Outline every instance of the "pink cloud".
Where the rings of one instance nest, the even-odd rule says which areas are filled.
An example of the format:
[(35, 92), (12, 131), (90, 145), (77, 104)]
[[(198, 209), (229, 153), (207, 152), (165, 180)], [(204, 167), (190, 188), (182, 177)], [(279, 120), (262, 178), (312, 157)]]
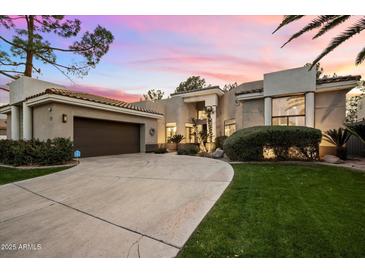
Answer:
[(142, 96), (139, 94), (132, 94), (127, 92), (120, 89), (107, 88), (95, 86), (85, 85), (71, 85), (67, 87), (73, 91), (88, 93), (89, 93), (110, 98), (122, 101), (129, 102), (134, 102), (139, 101)]
[(272, 62), (269, 60), (253, 60), (246, 58), (228, 55), (213, 54), (207, 55), (196, 55), (185, 53), (181, 52), (174, 56), (149, 59), (134, 61), (128, 64), (149, 71), (160, 71), (181, 74), (189, 76), (194, 74), (195, 75), (205, 76), (213, 81), (220, 80), (231, 82), (237, 82), (249, 79), (257, 79), (262, 77), (264, 68), (268, 72), (277, 70), (282, 68), (281, 64), (276, 62)]

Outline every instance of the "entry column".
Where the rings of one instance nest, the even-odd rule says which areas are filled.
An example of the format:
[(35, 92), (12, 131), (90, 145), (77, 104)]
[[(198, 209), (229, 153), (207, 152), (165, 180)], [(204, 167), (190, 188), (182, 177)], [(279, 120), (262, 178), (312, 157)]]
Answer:
[(14, 105), (12, 105), (11, 108), (11, 139), (14, 140), (19, 140), (19, 107)]
[(32, 111), (31, 107), (28, 106), (26, 102), (23, 102), (23, 139), (26, 140), (31, 140), (32, 138)]
[(272, 98), (270, 97), (265, 97), (264, 102), (264, 121), (266, 126), (271, 126), (272, 122)]
[(315, 105), (314, 92), (309, 92), (305, 94), (305, 125), (308, 127), (314, 127), (314, 121)]

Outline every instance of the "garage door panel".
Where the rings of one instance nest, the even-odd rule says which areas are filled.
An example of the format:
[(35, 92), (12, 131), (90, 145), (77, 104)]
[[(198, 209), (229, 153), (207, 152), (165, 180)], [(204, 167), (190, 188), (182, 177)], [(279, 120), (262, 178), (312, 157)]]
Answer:
[(74, 117), (74, 143), (75, 149), (80, 149), (82, 158), (83, 157), (110, 155), (129, 153), (136, 153), (140, 151), (140, 128), (139, 124), (126, 123), (120, 122)]

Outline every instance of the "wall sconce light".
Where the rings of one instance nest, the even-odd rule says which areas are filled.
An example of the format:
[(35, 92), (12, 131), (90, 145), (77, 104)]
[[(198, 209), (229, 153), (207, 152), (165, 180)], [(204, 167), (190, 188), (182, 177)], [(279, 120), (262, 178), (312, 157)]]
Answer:
[(67, 114), (62, 114), (62, 122), (65, 123), (66, 123), (68, 119)]

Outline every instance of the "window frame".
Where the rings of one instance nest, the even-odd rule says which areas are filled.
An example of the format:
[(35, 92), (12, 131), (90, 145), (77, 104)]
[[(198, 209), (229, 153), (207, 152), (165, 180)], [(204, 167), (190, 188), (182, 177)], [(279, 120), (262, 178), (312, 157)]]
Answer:
[[(168, 123), (167, 123), (165, 127), (165, 142), (168, 143), (169, 143), (169, 137), (167, 133), (169, 128), (174, 128), (175, 135), (177, 131), (177, 127), (175, 122), (175, 125), (171, 125), (172, 124), (174, 123)], [(171, 124), (169, 125), (167, 124)]]
[[(185, 142), (188, 143), (195, 143), (194, 129), (193, 125), (189, 123), (185, 123)], [(189, 135), (188, 137), (187, 130), (189, 130)]]
[(232, 118), (233, 119), (228, 119), (224, 121), (224, 136), (229, 136), (225, 134), (227, 133), (226, 132), (226, 126), (230, 126), (234, 125), (235, 126), (235, 130), (232, 134), (229, 135), (230, 136), (231, 135), (235, 132), (237, 131), (237, 129), (236, 120)]
[(271, 111), (273, 114), (274, 104), (274, 100), (276, 99), (294, 97), (303, 97), (304, 101), (304, 114), (286, 115), (275, 115), (275, 116), (271, 114), (271, 125), (273, 125), (273, 119), (278, 118), (286, 118), (286, 126), (290, 126), (289, 123), (289, 119), (291, 118), (300, 117), (304, 117), (304, 127), (306, 124), (306, 98), (305, 94), (300, 94), (296, 95), (293, 95), (276, 97), (272, 98), (271, 103)]

